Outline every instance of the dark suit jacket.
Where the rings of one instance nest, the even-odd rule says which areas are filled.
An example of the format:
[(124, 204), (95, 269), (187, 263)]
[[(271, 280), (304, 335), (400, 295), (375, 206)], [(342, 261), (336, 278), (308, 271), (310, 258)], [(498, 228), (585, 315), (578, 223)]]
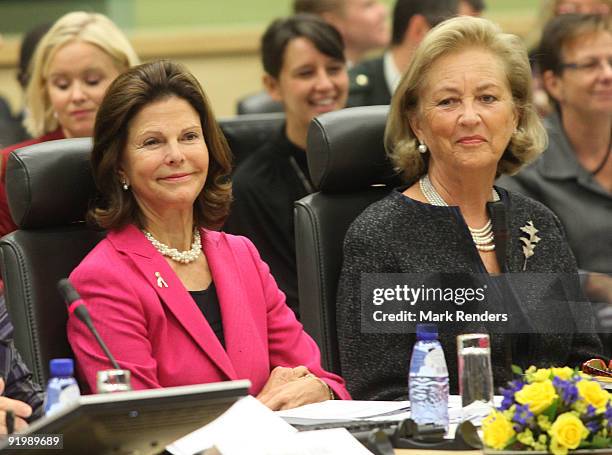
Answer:
[(0, 98), (0, 149), (25, 140), (29, 137), (23, 126), (21, 124), (22, 116), (13, 116), (10, 110), (8, 103), (2, 98)]
[(383, 105), (390, 104), (392, 94), (390, 93), (385, 79), (384, 70), (384, 63), (383, 56), (377, 58), (363, 61), (354, 67), (349, 71), (350, 84), (349, 93), (349, 97), (347, 103), (347, 107), (351, 107), (373, 105)]

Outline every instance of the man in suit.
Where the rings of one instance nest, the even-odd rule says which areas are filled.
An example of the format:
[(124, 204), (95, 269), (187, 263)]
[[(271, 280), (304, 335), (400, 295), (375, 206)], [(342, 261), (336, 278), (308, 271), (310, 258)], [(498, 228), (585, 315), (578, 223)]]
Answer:
[(384, 55), (370, 60), (366, 60), (352, 68), (349, 73), (350, 79), (350, 88), (348, 106), (355, 106), (389, 104), (393, 93), (403, 73), (410, 63), (414, 51), (425, 35), (432, 27), (458, 13), (458, 0), (397, 0), (393, 10), (393, 20), (391, 45)]
[(335, 27), (341, 34), (344, 42), (346, 59), (349, 66), (357, 64), (369, 52), (386, 47), (389, 43), (389, 28), (387, 23), (388, 11), (386, 5), (378, 0), (294, 0), (293, 7), (294, 13), (306, 13), (319, 15), (322, 19)]
[(458, 14), (464, 16), (469, 16), (478, 17), (482, 16), (482, 14), (486, 6), (484, 0), (459, 0), (459, 9)]
[[(0, 149), (27, 140), (30, 136), (22, 125), (24, 118), (23, 110), (14, 116), (6, 100), (0, 97)], [(48, 22), (38, 25), (26, 32), (21, 43), (18, 65), (18, 70), (17, 79), (24, 94), (30, 77), (29, 70), (29, 64), (38, 43), (51, 26), (52, 22)], [(0, 35), (0, 49), (2, 46), (2, 38)]]

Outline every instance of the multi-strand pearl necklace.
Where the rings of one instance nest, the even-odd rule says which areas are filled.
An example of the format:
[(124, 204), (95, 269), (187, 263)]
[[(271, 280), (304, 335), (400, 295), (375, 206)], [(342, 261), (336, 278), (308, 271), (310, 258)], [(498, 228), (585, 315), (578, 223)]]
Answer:
[[(471, 235), (476, 248), (481, 251), (492, 251), (495, 249), (494, 238), (491, 219), (490, 218), (483, 228), (474, 229), (468, 226)], [(438, 206), (448, 206), (448, 205), (435, 189), (426, 173), (419, 181), (419, 186), (426, 199), (430, 204)], [(499, 196), (493, 188), (492, 193), (493, 201), (499, 201)]]
[(156, 239), (150, 232), (143, 230), (144, 236), (148, 239), (158, 252), (174, 261), (184, 264), (188, 264), (195, 261), (200, 255), (202, 253), (201, 248), (201, 237), (198, 229), (194, 229), (193, 242), (190, 250), (184, 251), (180, 251), (175, 248), (172, 248)]

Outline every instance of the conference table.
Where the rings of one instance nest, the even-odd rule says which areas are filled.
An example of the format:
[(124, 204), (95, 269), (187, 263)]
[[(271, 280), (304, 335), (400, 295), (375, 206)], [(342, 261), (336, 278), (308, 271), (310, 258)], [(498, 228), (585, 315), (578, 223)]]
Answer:
[(398, 455), (452, 455), (482, 455), (483, 451), (479, 450), (461, 451), (444, 451), (434, 450), (412, 449), (395, 449), (395, 454)]

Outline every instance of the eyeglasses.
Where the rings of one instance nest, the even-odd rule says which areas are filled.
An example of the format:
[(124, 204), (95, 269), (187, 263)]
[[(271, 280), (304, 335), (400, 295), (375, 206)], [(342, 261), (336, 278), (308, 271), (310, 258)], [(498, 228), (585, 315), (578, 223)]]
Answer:
[(578, 62), (564, 63), (560, 64), (560, 69), (570, 69), (580, 71), (587, 73), (593, 73), (599, 70), (603, 69), (607, 66), (612, 69), (612, 55), (604, 58), (599, 59), (595, 59), (584, 62)]

